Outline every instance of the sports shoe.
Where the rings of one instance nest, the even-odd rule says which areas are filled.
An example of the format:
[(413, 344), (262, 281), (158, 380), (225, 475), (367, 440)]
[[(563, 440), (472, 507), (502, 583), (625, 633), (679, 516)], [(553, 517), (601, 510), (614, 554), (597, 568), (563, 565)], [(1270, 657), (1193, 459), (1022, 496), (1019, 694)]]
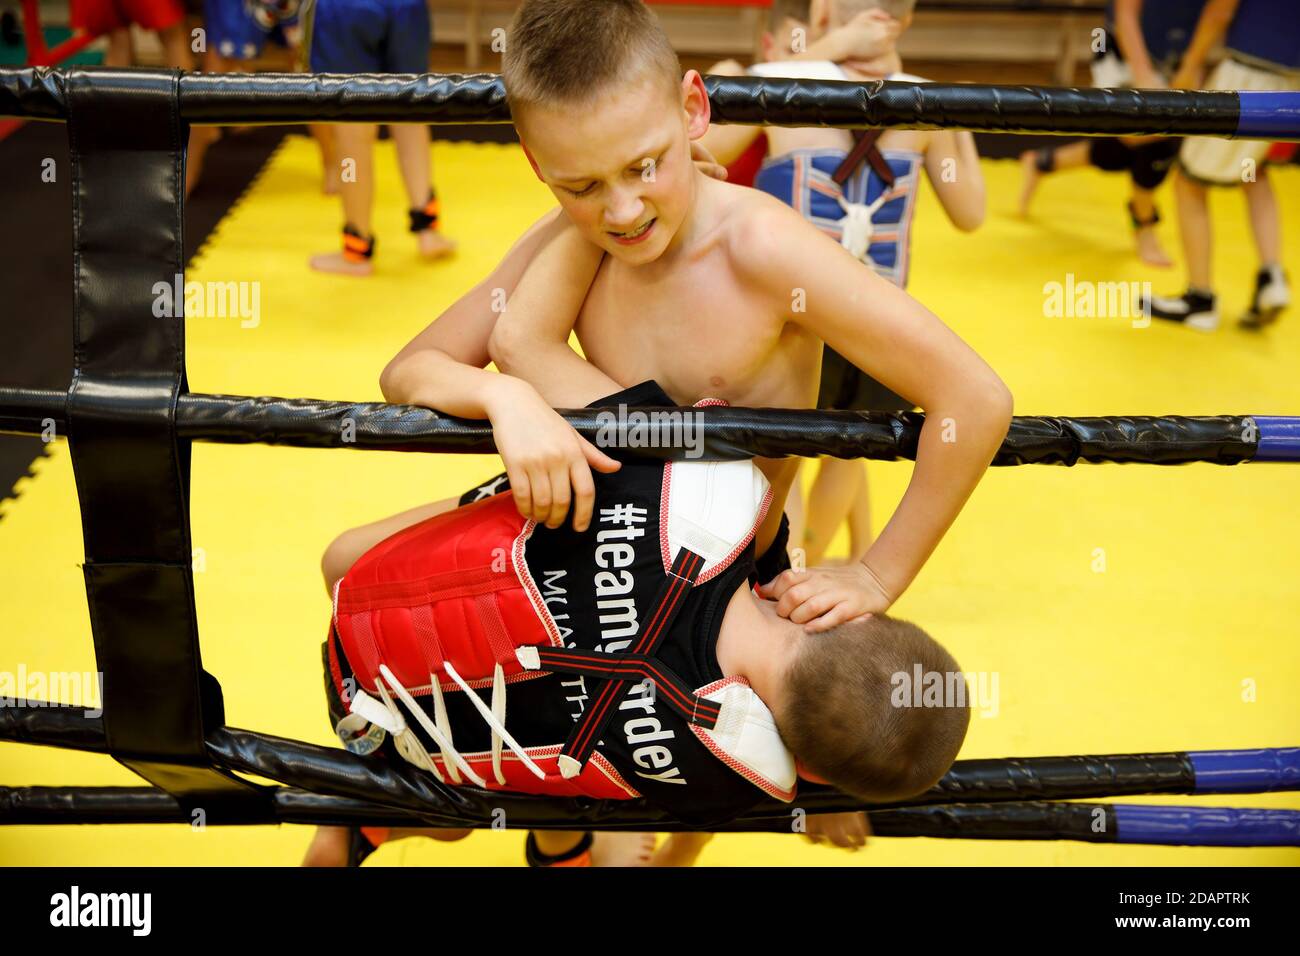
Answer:
[(1217, 329), (1219, 320), (1215, 296), (1190, 290), (1177, 297), (1153, 296), (1143, 301), (1144, 310), (1149, 308), (1149, 313), (1152, 317), (1168, 321), (1177, 322), (1200, 331), (1211, 332)]
[(1280, 314), (1290, 303), (1289, 288), (1285, 272), (1278, 266), (1262, 268), (1257, 274), (1255, 290), (1251, 305), (1239, 320), (1238, 325), (1245, 329), (1257, 330), (1265, 327), (1276, 321)]

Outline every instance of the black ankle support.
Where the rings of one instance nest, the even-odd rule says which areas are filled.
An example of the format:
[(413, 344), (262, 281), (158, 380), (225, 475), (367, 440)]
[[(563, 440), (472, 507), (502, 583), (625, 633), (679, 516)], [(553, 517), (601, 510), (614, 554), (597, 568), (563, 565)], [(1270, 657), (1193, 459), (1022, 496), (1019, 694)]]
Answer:
[(366, 237), (357, 229), (349, 224), (345, 224), (343, 231), (344, 237), (343, 241), (344, 253), (348, 258), (364, 260), (368, 260), (373, 257), (376, 243), (374, 236)]
[(570, 861), (589, 851), (594, 843), (594, 835), (590, 832), (585, 833), (580, 841), (570, 850), (562, 854), (551, 856), (542, 853), (538, 848), (534, 833), (530, 831), (526, 840), (525, 855), (527, 865), (531, 867), (546, 867)]
[(437, 226), (439, 215), (436, 192), (431, 189), (426, 203), (423, 208), (409, 210), (410, 233), (418, 233)]
[(1054, 147), (1041, 147), (1035, 151), (1035, 165), (1039, 172), (1046, 173), (1053, 172), (1055, 169)]
[(1144, 220), (1140, 219), (1135, 210), (1133, 202), (1131, 201), (1126, 205), (1134, 228), (1137, 229), (1153, 226), (1161, 221), (1159, 211), (1153, 206), (1152, 214), (1150, 220)]

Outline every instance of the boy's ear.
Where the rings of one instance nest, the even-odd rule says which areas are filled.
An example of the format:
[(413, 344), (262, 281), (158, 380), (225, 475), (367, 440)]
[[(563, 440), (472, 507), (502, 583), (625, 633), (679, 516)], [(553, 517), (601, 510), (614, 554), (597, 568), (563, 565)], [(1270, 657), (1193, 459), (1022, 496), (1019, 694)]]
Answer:
[(545, 182), (541, 174), (537, 163), (526, 145), (521, 138), (520, 143), (526, 157), (535, 174), (540, 182)]
[(701, 74), (695, 70), (687, 70), (682, 82), (683, 106), (688, 115), (688, 137), (693, 140), (703, 136), (708, 130), (711, 120), (711, 105)]
[(774, 59), (774, 53), (777, 44), (774, 36), (771, 31), (765, 31), (761, 34), (760, 41), (761, 60), (769, 62)]

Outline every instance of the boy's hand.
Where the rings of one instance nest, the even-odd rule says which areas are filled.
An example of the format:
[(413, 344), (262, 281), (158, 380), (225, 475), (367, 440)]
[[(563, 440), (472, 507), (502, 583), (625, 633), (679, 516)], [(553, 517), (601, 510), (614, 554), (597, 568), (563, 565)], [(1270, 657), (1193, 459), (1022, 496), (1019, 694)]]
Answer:
[(692, 161), (698, 169), (706, 175), (721, 181), (726, 181), (728, 177), (727, 168), (719, 164), (711, 152), (698, 141), (692, 141), (690, 149)]
[(1144, 65), (1143, 67), (1135, 67), (1132, 71), (1133, 75), (1134, 87), (1138, 89), (1166, 89), (1167, 85), (1163, 76), (1149, 66)]
[(777, 614), (803, 626), (806, 633), (823, 632), (851, 620), (863, 619), (874, 613), (884, 613), (894, 602), (864, 563), (855, 562), (841, 567), (822, 566), (806, 569), (788, 569), (760, 588), (760, 596), (777, 601)]
[(842, 56), (834, 57), (837, 61), (872, 61), (883, 55), (891, 49), (901, 33), (901, 22), (881, 9), (871, 9), (860, 13), (830, 34), (839, 46)]
[(1204, 79), (1203, 70), (1200, 66), (1193, 64), (1184, 64), (1176, 73), (1172, 79), (1170, 85), (1174, 89), (1201, 89)]
[(807, 816), (805, 838), (815, 844), (828, 842), (838, 847), (856, 851), (867, 843), (872, 833), (867, 816), (863, 811), (831, 814), (811, 814)]
[(509, 397), (489, 409), (496, 445), (505, 465), (516, 507), (521, 515), (553, 529), (563, 525), (572, 501), (574, 508), (573, 528), (581, 533), (589, 526), (594, 506), (594, 484), (590, 468), (606, 473), (618, 471), (622, 464), (607, 456), (584, 438), (563, 418), (543, 401), (533, 388), (521, 382), (521, 388), (512, 391)]

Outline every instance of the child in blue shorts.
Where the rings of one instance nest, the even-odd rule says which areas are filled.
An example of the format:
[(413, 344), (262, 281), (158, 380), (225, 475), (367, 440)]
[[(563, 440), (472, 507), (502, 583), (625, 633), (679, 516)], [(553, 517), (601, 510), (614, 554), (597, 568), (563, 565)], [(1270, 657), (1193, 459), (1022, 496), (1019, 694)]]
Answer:
[[(428, 72), (432, 25), (425, 0), (309, 0), (303, 5), (304, 45), (310, 70), (316, 73), (399, 73), (422, 74)], [(335, 127), (335, 145), (343, 167), (340, 192), (344, 213), (342, 250), (316, 255), (309, 262), (314, 270), (357, 276), (370, 276), (376, 240), (370, 227), (375, 183), (373, 149), (378, 129), (376, 124), (346, 124)], [(411, 232), (416, 236), (420, 255), (437, 259), (452, 252), (456, 245), (438, 232), (438, 201), (431, 182), (430, 135), (426, 124), (391, 125), (408, 202)]]

